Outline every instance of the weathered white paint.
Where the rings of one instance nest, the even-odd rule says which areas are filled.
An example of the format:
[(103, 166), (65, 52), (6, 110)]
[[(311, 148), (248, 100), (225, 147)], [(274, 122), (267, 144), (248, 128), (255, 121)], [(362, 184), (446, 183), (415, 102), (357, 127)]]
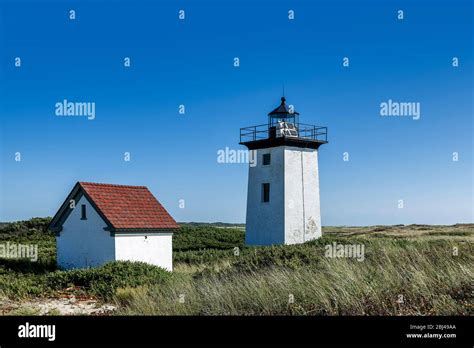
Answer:
[[(57, 245), (57, 260), (58, 266), (65, 269), (76, 268), (85, 268), (98, 266), (115, 259), (115, 243), (109, 232), (104, 230), (105, 223), (86, 198), (83, 195), (80, 200), (76, 203), (75, 207), (64, 223), (60, 235), (56, 237)], [(81, 220), (81, 205), (86, 204), (87, 220)]]
[[(83, 195), (64, 223), (60, 235), (56, 237), (57, 247), (57, 262), (59, 267), (65, 269), (97, 267), (110, 261), (119, 260), (140, 261), (159, 266), (172, 271), (172, 232), (146, 232), (122, 234), (117, 233), (113, 237), (109, 231), (105, 231), (106, 224), (87, 199)], [(81, 220), (81, 204), (86, 204), (87, 220)]]
[(116, 260), (125, 260), (146, 262), (147, 263), (162, 267), (172, 272), (172, 233), (157, 233), (139, 234), (141, 235), (135, 234), (116, 234), (115, 239)]
[[(321, 228), (319, 183), (317, 150), (285, 146), (256, 150), (257, 165), (249, 168), (246, 232), (246, 244), (253, 245), (290, 244), (302, 243), (317, 238), (321, 236)], [(270, 183), (270, 202), (262, 202), (262, 183)], [(271, 165), (264, 166), (262, 158), (265, 153), (271, 153)]]
[(301, 243), (321, 237), (321, 227), (320, 204), (318, 164), (318, 154), (317, 150), (311, 149), (304, 149), (293, 147), (287, 147), (285, 150), (285, 188), (284, 192), (285, 200), (285, 244), (296, 244)]
[[(284, 201), (284, 146), (271, 148), (256, 150), (256, 166), (249, 166), (249, 177), (248, 182), (247, 205), (246, 232), (246, 244), (251, 245), (261, 245), (280, 244), (284, 243), (284, 210), (285, 206)], [(262, 202), (262, 183), (270, 183), (270, 201), (266, 203)], [(263, 154), (271, 154), (271, 164), (263, 166)]]

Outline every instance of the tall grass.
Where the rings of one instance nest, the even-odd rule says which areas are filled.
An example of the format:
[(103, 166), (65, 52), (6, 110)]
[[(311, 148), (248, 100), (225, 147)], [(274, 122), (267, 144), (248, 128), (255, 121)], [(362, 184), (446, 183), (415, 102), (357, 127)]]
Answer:
[[(61, 271), (56, 268), (54, 235), (45, 230), (50, 219), (37, 218), (32, 220), (0, 225), (0, 244), (6, 241), (38, 244), (39, 261), (0, 259), (0, 295), (15, 300), (31, 297), (58, 296), (65, 292), (90, 296), (105, 301), (115, 301), (119, 306), (118, 314), (173, 315), (406, 315), (473, 315), (474, 224), (445, 226), (410, 225), (357, 227), (333, 227), (323, 228), (323, 238), (300, 245), (264, 247), (248, 247), (244, 245), (244, 233), (242, 229), (186, 225), (174, 236), (174, 270), (171, 274), (154, 266), (133, 263), (113, 263), (96, 269)], [(364, 244), (366, 256), (362, 262), (349, 258), (329, 258), (325, 256), (325, 246), (334, 242), (345, 244)]]
[[(366, 258), (362, 263), (354, 259), (325, 257), (320, 242), (290, 247), (294, 250), (286, 265), (280, 261), (278, 265), (268, 262), (268, 255), (272, 253), (281, 261), (281, 248), (258, 248), (236, 260), (226, 269), (216, 272), (199, 272), (194, 275), (181, 275), (163, 286), (143, 288), (136, 292), (132, 289), (115, 297), (122, 306), (120, 314), (168, 315), (390, 315), (437, 315), (450, 314), (467, 315), (472, 313), (473, 247), (468, 243), (462, 244), (445, 241), (404, 241), (378, 238), (374, 240), (365, 240)], [(453, 247), (459, 248), (458, 256), (453, 255)], [(311, 252), (315, 254), (312, 258), (306, 258)]]

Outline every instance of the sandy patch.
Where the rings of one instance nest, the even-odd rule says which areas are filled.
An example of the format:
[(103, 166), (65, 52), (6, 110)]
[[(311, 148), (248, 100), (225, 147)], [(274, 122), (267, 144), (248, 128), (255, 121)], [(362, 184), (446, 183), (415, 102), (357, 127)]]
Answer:
[(41, 298), (19, 302), (12, 301), (7, 299), (0, 299), (0, 311), (2, 314), (23, 315), (107, 315), (114, 311), (116, 307), (110, 304), (102, 304), (93, 299), (77, 299), (74, 295), (62, 298)]

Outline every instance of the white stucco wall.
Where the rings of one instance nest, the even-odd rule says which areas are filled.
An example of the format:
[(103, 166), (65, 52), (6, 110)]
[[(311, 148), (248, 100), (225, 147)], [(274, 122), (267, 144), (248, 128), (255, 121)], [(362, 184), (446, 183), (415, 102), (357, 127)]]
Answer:
[[(80, 200), (76, 203), (75, 207), (64, 223), (60, 235), (56, 237), (57, 247), (57, 262), (59, 267), (64, 269), (77, 268), (85, 268), (98, 266), (115, 259), (115, 243), (109, 232), (103, 229), (106, 225), (98, 214), (83, 195)], [(86, 204), (87, 220), (81, 220), (81, 205)]]
[(166, 269), (172, 272), (172, 233), (168, 233), (128, 234), (124, 234), (120, 233), (115, 235), (115, 242), (116, 260), (125, 260), (146, 262)]
[[(305, 242), (321, 236), (321, 225), (319, 187), (318, 161), (317, 150), (294, 147), (282, 146), (278, 147), (257, 150), (257, 165), (249, 168), (249, 174), (247, 202), (246, 237), (246, 245), (293, 244)], [(270, 202), (264, 204), (261, 199), (261, 185), (266, 182), (270, 183)], [(261, 159), (264, 153), (271, 153), (271, 165), (264, 166)]]
[(320, 198), (319, 193), (318, 152), (313, 149), (304, 149), (293, 147), (286, 147), (285, 150), (285, 205), (285, 244), (292, 244), (303, 243), (321, 236)]
[[(249, 174), (247, 200), (246, 239), (246, 244), (251, 245), (261, 245), (282, 244), (284, 241), (284, 147), (276, 147), (272, 148), (255, 150), (257, 159), (256, 166), (249, 166)], [(266, 203), (262, 202), (262, 183), (270, 183), (270, 201)], [(271, 164), (265, 166), (262, 159), (263, 155), (268, 153), (271, 155)]]

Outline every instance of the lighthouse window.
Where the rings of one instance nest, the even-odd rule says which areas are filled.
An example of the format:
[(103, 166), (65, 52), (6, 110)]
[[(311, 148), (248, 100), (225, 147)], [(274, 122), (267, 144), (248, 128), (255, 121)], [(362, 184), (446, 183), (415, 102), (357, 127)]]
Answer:
[(271, 161), (271, 155), (269, 154), (263, 154), (263, 165), (270, 165)]
[(270, 183), (263, 183), (262, 186), (262, 202), (269, 202), (270, 198)]

